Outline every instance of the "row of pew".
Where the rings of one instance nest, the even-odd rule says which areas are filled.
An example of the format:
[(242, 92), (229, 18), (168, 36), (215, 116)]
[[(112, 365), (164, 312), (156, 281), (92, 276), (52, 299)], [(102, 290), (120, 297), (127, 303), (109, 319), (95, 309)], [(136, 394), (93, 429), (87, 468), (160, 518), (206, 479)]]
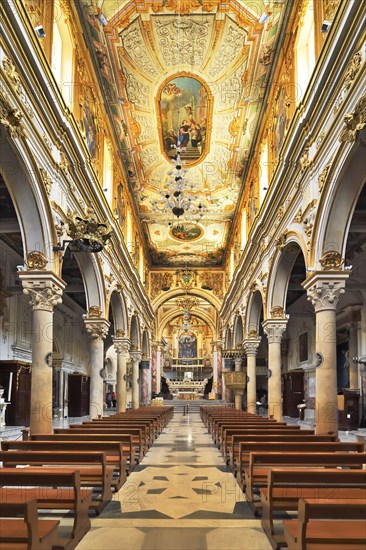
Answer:
[[(73, 550), (90, 528), (90, 513), (100, 514), (123, 484), (126, 479), (173, 416), (173, 407), (145, 407), (138, 409), (77, 424), (72, 424), (66, 429), (54, 429), (52, 434), (27, 434), (22, 441), (2, 441), (0, 455), (0, 544), (1, 550)], [(73, 523), (69, 530), (60, 525), (60, 518), (68, 512), (73, 515)]]
[[(273, 549), (288, 548), (292, 550), (335, 550), (366, 549), (366, 456), (363, 443), (351, 442), (340, 442), (334, 433), (315, 434), (313, 430), (300, 430), (300, 425), (292, 425), (222, 406), (202, 406), (200, 410), (202, 420), (237, 480), (254, 515), (261, 517), (261, 524)], [(277, 519), (285, 516), (282, 522)]]

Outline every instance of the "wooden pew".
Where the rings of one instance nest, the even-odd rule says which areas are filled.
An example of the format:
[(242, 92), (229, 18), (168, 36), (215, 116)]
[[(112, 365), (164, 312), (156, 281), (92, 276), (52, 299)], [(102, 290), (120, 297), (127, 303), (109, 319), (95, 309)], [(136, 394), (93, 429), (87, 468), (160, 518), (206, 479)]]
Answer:
[(261, 497), (263, 510), (261, 524), (273, 549), (279, 549), (286, 544), (283, 532), (275, 532), (274, 521), (274, 513), (281, 511), (297, 511), (300, 498), (327, 499), (335, 500), (344, 499), (364, 499), (366, 494), (366, 470), (315, 469), (310, 468), (304, 469), (280, 469), (274, 468), (268, 472), (267, 487), (261, 489)]
[(301, 432), (294, 434), (290, 433), (278, 434), (273, 434), (272, 432), (268, 434), (260, 434), (255, 436), (247, 435), (233, 435), (232, 440), (232, 445), (229, 451), (229, 457), (230, 455), (229, 463), (234, 475), (239, 475), (239, 480), (241, 477), (241, 469), (244, 463), (248, 462), (249, 457), (246, 450), (246, 457), (243, 457), (243, 450), (242, 443), (246, 443), (250, 441), (261, 442), (317, 442), (337, 442), (337, 437), (335, 434), (323, 435), (318, 434), (302, 435)]
[(4, 503), (0, 501), (0, 548), (3, 550), (49, 550), (54, 547), (54, 542), (56, 539), (59, 520), (42, 520), (38, 518), (37, 501), (33, 499), (29, 499), (23, 502)]
[[(256, 428), (256, 427), (260, 428), (263, 426), (267, 427), (276, 426), (280, 426), (285, 429), (288, 425), (284, 422), (276, 422), (273, 420), (269, 420), (261, 418), (257, 420), (249, 419), (239, 420), (233, 421), (229, 419), (217, 419), (213, 421), (211, 429), (212, 438), (216, 446), (219, 442), (219, 435), (225, 427), (229, 428), (242, 427), (242, 428), (251, 427)], [(294, 429), (299, 429), (300, 425), (299, 427)]]
[(366, 453), (342, 452), (309, 452), (304, 445), (304, 450), (297, 452), (250, 452), (249, 457), (249, 464), (245, 471), (245, 494), (247, 502), (256, 513), (261, 509), (261, 501), (255, 499), (254, 491), (265, 486), (266, 486), (269, 472), (271, 468), (286, 467), (303, 468), (301, 467), (324, 468), (336, 468), (336, 467), (361, 469), (366, 462)]
[(316, 499), (300, 499), (298, 506), (298, 519), (283, 521), (285, 539), (289, 550), (305, 550), (312, 547), (318, 550), (327, 550), (331, 548), (337, 550), (349, 550), (354, 549), (365, 550), (366, 546), (366, 498), (361, 499), (340, 499), (336, 501), (327, 499), (320, 501)]
[(73, 524), (69, 533), (65, 530), (58, 532), (55, 547), (65, 550), (72, 550), (90, 529), (90, 521), (88, 513), (92, 497), (92, 489), (81, 488), (80, 470), (73, 470), (66, 468), (0, 468), (0, 501), (3, 505), (24, 502), (31, 498), (37, 500), (37, 509), (42, 510), (62, 510), (62, 516), (65, 510), (72, 510), (74, 517)]
[[(222, 441), (222, 456), (228, 465), (230, 461), (230, 454), (229, 450), (232, 449), (233, 440), (233, 436), (250, 435), (264, 435), (273, 433), (273, 435), (280, 435), (284, 434), (293, 435), (314, 435), (314, 430), (304, 430), (294, 429), (290, 426), (280, 426), (274, 425), (272, 426), (265, 426), (245, 428), (230, 428), (224, 427)], [(236, 440), (236, 445), (238, 444), (238, 440)]]
[(65, 433), (66, 430), (77, 430), (75, 433), (79, 430), (85, 430), (87, 429), (94, 430), (94, 433), (113, 433), (110, 431), (114, 429), (114, 433), (127, 434), (131, 434), (133, 443), (138, 449), (138, 462), (143, 459), (144, 455), (152, 443), (149, 426), (139, 424), (134, 424), (130, 425), (126, 423), (113, 424), (99, 423), (99, 424), (92, 422), (86, 424), (70, 424), (69, 428), (55, 428), (53, 433)]
[(351, 452), (356, 453), (362, 453), (363, 449), (362, 445), (355, 442), (323, 441), (319, 440), (307, 441), (297, 440), (281, 441), (267, 440), (240, 442), (240, 457), (238, 466), (237, 479), (238, 483), (245, 490), (245, 475), (246, 471), (249, 466), (249, 457), (251, 452), (271, 452), (283, 454), (297, 452), (308, 452), (312, 453), (327, 452), (347, 453)]
[(133, 443), (131, 434), (112, 434), (98, 433), (100, 434), (77, 433), (73, 430), (64, 429), (64, 433), (42, 434), (34, 434), (30, 436), (30, 441), (64, 441), (87, 442), (101, 442), (116, 441), (122, 443), (123, 456), (127, 456), (126, 474), (129, 475), (133, 470), (135, 465), (137, 449)]
[(103, 452), (106, 454), (107, 464), (116, 467), (115, 472), (115, 476), (111, 482), (116, 492), (119, 490), (126, 480), (126, 468), (127, 464), (126, 459), (123, 454), (123, 448), (121, 443), (117, 441), (83, 441), (85, 442), (77, 441), (16, 441), (8, 440), (1, 442), (1, 447), (3, 451), (48, 451), (52, 453), (56, 451), (86, 452), (91, 451)]
[(101, 492), (100, 497), (91, 501), (91, 508), (98, 514), (102, 511), (112, 498), (113, 474), (115, 467), (107, 464), (107, 459), (105, 453), (91, 451), (87, 452), (54, 451), (53, 453), (46, 451), (0, 451), (0, 461), (4, 463), (4, 467), (12, 467), (20, 465), (38, 466), (42, 467), (46, 466), (55, 465), (62, 467), (71, 466), (74, 470), (76, 465), (80, 471), (82, 487), (97, 487)]

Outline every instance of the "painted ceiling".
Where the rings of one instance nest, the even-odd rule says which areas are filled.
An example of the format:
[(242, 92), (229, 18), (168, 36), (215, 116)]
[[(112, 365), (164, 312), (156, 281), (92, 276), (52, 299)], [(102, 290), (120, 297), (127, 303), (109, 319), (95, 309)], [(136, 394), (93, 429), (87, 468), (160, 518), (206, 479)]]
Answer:
[[(101, 0), (96, 4), (85, 4), (84, 11), (104, 82), (110, 113), (124, 149), (124, 160), (128, 165), (129, 182), (134, 195), (135, 203), (148, 244), (152, 265), (206, 267), (222, 265), (230, 231), (234, 218), (239, 197), (245, 183), (243, 179), (244, 169), (254, 143), (263, 104), (283, 23), (286, 2), (278, 0), (265, 5), (261, 0), (244, 2), (233, 0), (229, 2), (184, 0), (117, 2)], [(202, 217), (187, 212), (177, 225), (175, 217), (163, 211), (162, 193), (174, 165), (172, 143), (178, 138), (186, 141), (182, 158), (193, 203), (203, 205)], [(97, 12), (99, 21), (104, 17), (104, 26), (94, 24)], [(269, 16), (264, 24), (259, 21), (265, 11)]]

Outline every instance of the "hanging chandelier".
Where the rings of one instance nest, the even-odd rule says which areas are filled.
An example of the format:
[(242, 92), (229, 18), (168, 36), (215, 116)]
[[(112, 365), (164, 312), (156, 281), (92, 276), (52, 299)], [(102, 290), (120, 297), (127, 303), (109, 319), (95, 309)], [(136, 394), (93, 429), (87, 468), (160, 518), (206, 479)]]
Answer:
[(196, 222), (201, 218), (207, 207), (193, 194), (194, 186), (188, 183), (185, 178), (187, 171), (183, 166), (180, 153), (182, 152), (180, 148), (177, 144), (176, 149), (177, 153), (174, 162), (174, 169), (168, 172), (169, 179), (166, 184), (165, 188), (160, 191), (161, 196), (160, 200), (155, 200), (152, 204), (153, 210), (170, 215), (171, 214), (178, 219), (187, 214), (197, 217)]

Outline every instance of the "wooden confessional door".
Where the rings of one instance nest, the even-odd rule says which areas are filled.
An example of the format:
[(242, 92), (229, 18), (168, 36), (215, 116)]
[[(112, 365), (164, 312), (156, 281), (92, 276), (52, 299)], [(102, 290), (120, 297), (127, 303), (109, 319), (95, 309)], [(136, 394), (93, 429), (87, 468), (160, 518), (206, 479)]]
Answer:
[(283, 406), (283, 415), (291, 417), (299, 417), (299, 410), (297, 409), (297, 405), (303, 403), (304, 395), (304, 371), (295, 371), (293, 372), (289, 372), (282, 374), (282, 384)]
[(78, 374), (69, 374), (68, 379), (68, 417), (78, 417), (85, 416), (89, 414), (89, 378)]

